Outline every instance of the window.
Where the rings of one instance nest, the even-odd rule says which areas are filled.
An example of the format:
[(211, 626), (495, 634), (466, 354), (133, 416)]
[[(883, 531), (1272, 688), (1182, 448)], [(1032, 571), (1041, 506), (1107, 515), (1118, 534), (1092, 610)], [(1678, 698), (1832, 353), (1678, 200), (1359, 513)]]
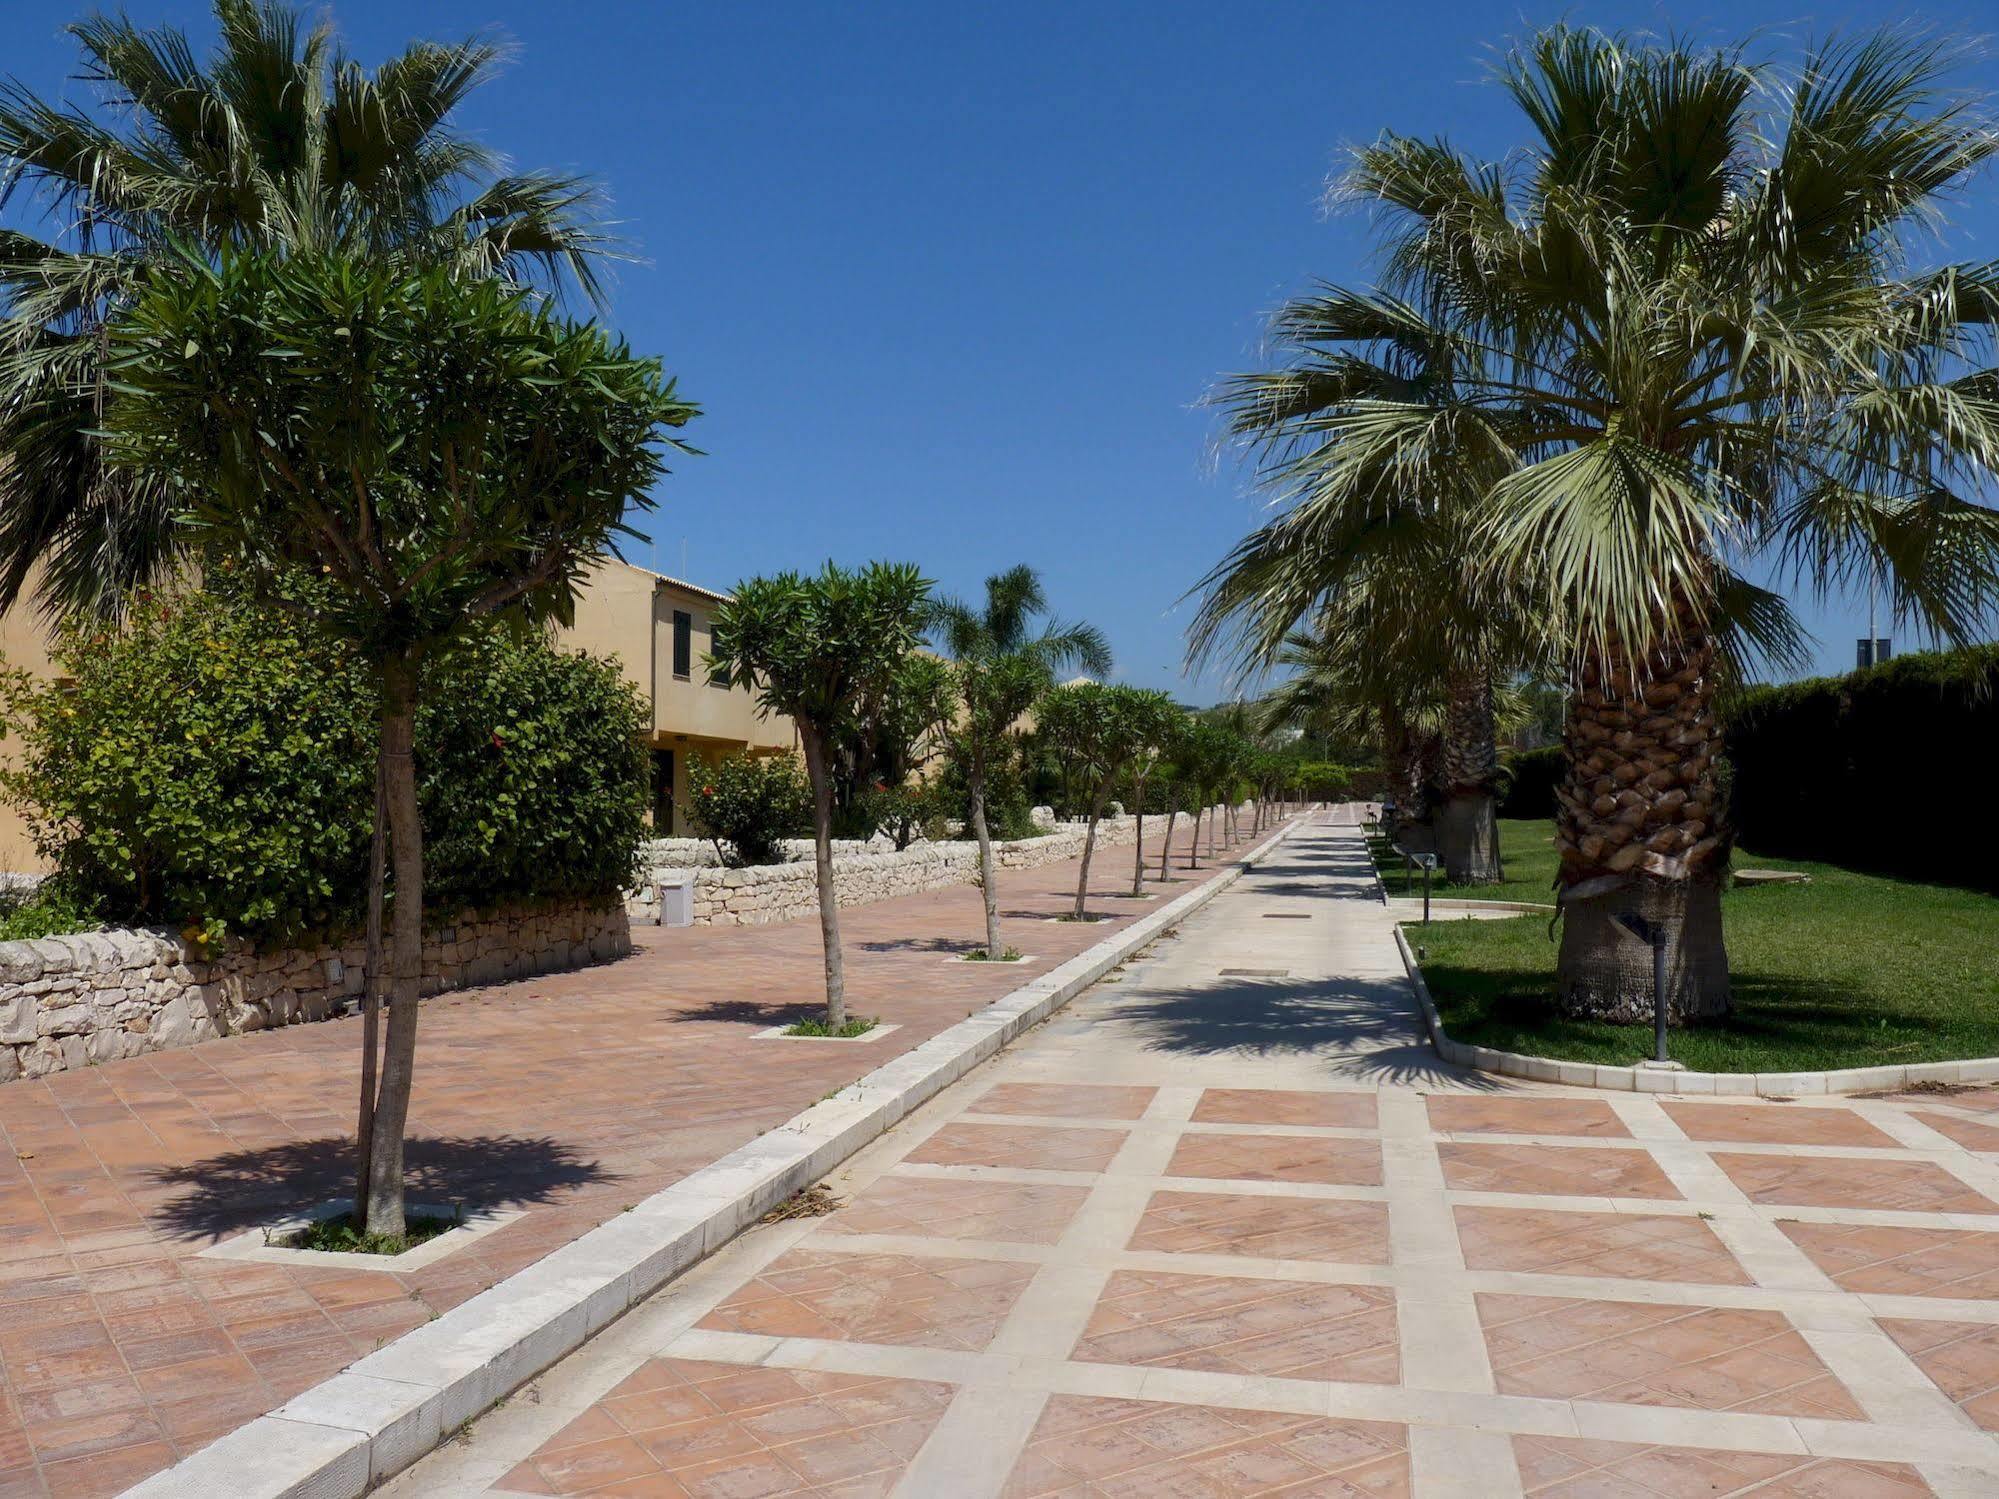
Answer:
[(672, 664), (673, 674), (676, 678), (684, 680), (691, 678), (692, 658), (692, 619), (689, 613), (677, 610), (673, 612)]

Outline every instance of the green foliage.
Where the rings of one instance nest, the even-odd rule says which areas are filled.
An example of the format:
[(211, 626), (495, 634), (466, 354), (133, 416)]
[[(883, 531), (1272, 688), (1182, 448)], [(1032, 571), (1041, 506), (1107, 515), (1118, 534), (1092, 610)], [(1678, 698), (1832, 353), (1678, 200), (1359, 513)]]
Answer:
[(23, 940), (89, 930), (98, 925), (96, 919), (77, 902), (71, 893), (60, 888), (45, 885), (36, 889), (0, 895), (0, 941)]
[(781, 840), (810, 835), (812, 825), (811, 794), (802, 766), (790, 755), (754, 756), (740, 754), (727, 757), (711, 767), (703, 767), (693, 776), (688, 801), (689, 814), (708, 836), (728, 844), (735, 863), (745, 866), (782, 862)]
[(1329, 761), (1299, 761), (1294, 769), (1290, 783), (1304, 800), (1338, 802), (1354, 799), (1356, 795), (1357, 774), (1353, 767)]
[(407, 1215), (404, 1233), (371, 1232), (362, 1227), (351, 1213), (315, 1221), (292, 1236), (286, 1247), (313, 1251), (397, 1256), (458, 1226), (457, 1220), (429, 1215)]
[(1729, 807), (1740, 841), (1753, 848), (1790, 857), (1835, 861), (1849, 868), (1959, 883), (1999, 892), (1991, 851), (1999, 840), (1999, 803), (1983, 792), (1954, 799), (1947, 815), (1941, 815), (1934, 798), (1914, 793), (1933, 781), (1940, 755), (1989, 753), (1999, 742), (1999, 646), (1916, 654), (1846, 675), (1744, 690), (1725, 705), (1726, 740), (1733, 779)]
[[(136, 605), (122, 629), (64, 637), (54, 654), (65, 681), (49, 685), (12, 672), (0, 688), (7, 728), (26, 753), (0, 786), (27, 809), (32, 831), (56, 872), (31, 905), (124, 923), (162, 924), (210, 938), (229, 933), (269, 942), (356, 925), (364, 890), (375, 750), (373, 689), (358, 659), (288, 615), (204, 594)], [(565, 896), (615, 897), (629, 882), (644, 829), (647, 766), (636, 735), (646, 709), (611, 662), (555, 649), (539, 636), (480, 640), (429, 669), (416, 746), (420, 799), (439, 907), (460, 908)]]
[(1185, 718), (1164, 693), (1082, 681), (1055, 688), (1042, 698), (1037, 709), (1037, 735), (1064, 761), (1069, 771), (1073, 793), (1080, 796), (1087, 814), (1095, 819), (1116, 783), (1140, 758), (1150, 758), (1177, 733)]
[(850, 1017), (836, 1026), (824, 1018), (815, 1016), (802, 1019), (785, 1029), (784, 1034), (797, 1037), (828, 1039), (854, 1039), (872, 1030), (880, 1023), (877, 1017)]
[(1555, 791), (1566, 772), (1565, 751), (1558, 745), (1513, 753), (1504, 760), (1502, 767), (1503, 786), (1499, 811), (1501, 818), (1526, 819), (1546, 819), (1555, 816)]
[(609, 897), (634, 885), (647, 829), (650, 764), (641, 736), (651, 728), (650, 705), (610, 660), (552, 648), (536, 635), (523, 643), (490, 634), (436, 665), (426, 682), (416, 724), (419, 799), (426, 833), (426, 903), (439, 910), (489, 906), (503, 900)]
[(64, 637), (53, 653), (65, 683), (45, 684), (14, 673), (5, 686), (5, 719), (26, 753), (4, 782), (9, 798), (24, 805), (39, 849), (54, 865), (53, 887), (112, 922), (164, 923), (212, 936), (227, 931), (281, 938), (338, 924), (355, 913), (365, 874), (372, 773), (371, 692), (360, 666), (292, 619), (197, 598), (139, 604), (120, 631)]
[(852, 837), (867, 839), (879, 832), (888, 835), (897, 850), (905, 849), (920, 834), (933, 839), (943, 836), (943, 822), (951, 815), (952, 799), (941, 787), (931, 783), (911, 782), (898, 786), (876, 786), (857, 795), (851, 804), (847, 819)]

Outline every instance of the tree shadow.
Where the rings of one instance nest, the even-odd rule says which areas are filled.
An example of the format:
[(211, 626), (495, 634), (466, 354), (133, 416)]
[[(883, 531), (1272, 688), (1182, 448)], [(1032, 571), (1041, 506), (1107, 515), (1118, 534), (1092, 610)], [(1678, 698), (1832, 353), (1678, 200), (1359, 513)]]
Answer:
[(674, 1012), (670, 1018), (676, 1023), (694, 1022), (698, 1021), (755, 1025), (761, 1027), (793, 1023), (799, 1020), (824, 1014), (824, 1002), (764, 1002), (749, 1000), (719, 1000), (709, 1002), (698, 1007)]
[(930, 937), (870, 941), (856, 944), (858, 950), (879, 953), (908, 951), (952, 955), (965, 953), (983, 945), (981, 941), (968, 938)]
[(1494, 1090), (1507, 1086), (1500, 1080), (1454, 1068), (1439, 1058), (1423, 1034), (1408, 982), (1400, 977), (1352, 977), (1304, 980), (1232, 978), (1108, 1000), (1092, 1023), (1122, 1024), (1134, 1029), (1148, 1050), (1202, 1056), (1237, 1055), (1272, 1056), (1321, 1053), (1330, 1069), (1413, 1086), (1451, 1084)]
[[(150, 1175), (163, 1185), (191, 1187), (189, 1192), (150, 1210), (148, 1216), (169, 1231), (190, 1238), (220, 1239), (334, 1198), (352, 1195), (355, 1167), (354, 1141), (346, 1137), (326, 1137), (226, 1153), (183, 1165), (156, 1169)], [(612, 1179), (595, 1161), (584, 1161), (573, 1148), (549, 1136), (412, 1137), (406, 1147), (406, 1199), (413, 1202), (461, 1203), (473, 1208), (520, 1207), (548, 1203), (563, 1191)]]

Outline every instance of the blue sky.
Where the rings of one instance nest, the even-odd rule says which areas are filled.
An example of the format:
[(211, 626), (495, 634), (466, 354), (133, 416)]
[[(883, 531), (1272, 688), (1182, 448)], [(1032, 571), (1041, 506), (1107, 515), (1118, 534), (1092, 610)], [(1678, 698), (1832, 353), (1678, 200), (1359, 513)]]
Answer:
[[(1200, 395), (1215, 374), (1255, 363), (1262, 314), (1313, 278), (1362, 279), (1368, 245), (1364, 223), (1320, 217), (1318, 192), (1339, 148), (1393, 127), (1496, 153), (1518, 141), (1517, 125), (1484, 74), (1493, 47), (1557, 17), (1731, 39), (1765, 27), (1765, 49), (1782, 54), (1801, 38), (1914, 14), (1912, 6), (1548, 4), (1071, 3), (663, 4), (621, 0), (338, 0), (330, 10), (352, 54), (370, 64), (409, 39), (498, 28), (518, 44), (517, 61), (469, 110), (467, 124), (522, 165), (588, 170), (607, 182), (623, 232), (645, 258), (619, 270), (610, 317), (640, 350), (660, 354), (707, 413), (689, 435), (706, 450), (664, 485), (645, 562), (719, 587), (756, 571), (882, 556), (914, 559), (955, 593), (1016, 560), (1039, 567), (1059, 608), (1107, 630), (1124, 679), (1204, 699), (1213, 685), (1181, 679), (1182, 594), (1254, 518), (1239, 470), (1213, 463)], [(0, 68), (42, 90), (79, 90), (61, 23), (89, 8), (48, 0), (10, 0)], [(1860, 619), (1851, 600), (1805, 605), (1828, 670), (1848, 665)], [(1957, 210), (1955, 236), (1972, 253), (1999, 254), (1999, 200), (1989, 179)], [(1987, 3), (1945, 0), (1921, 7), (1922, 21), (1970, 36), (1993, 18)], [(181, 0), (124, 0), (135, 19), (177, 21), (206, 36), (206, 6)], [(1966, 84), (1999, 94), (1999, 64), (1970, 48)]]

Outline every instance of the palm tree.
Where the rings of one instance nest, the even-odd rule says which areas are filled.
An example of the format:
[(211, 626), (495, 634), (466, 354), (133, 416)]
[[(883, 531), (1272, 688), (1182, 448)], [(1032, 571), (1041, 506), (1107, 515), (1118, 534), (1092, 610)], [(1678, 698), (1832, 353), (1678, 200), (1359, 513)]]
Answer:
[(969, 793), (969, 818), (979, 849), (988, 959), (1002, 957), (996, 879), (986, 804), (989, 776), (1010, 742), (1017, 721), (1053, 683), (1055, 673), (1072, 665), (1099, 677), (1112, 668), (1108, 643), (1096, 626), (1054, 619), (1037, 573), (1023, 563), (986, 579), (984, 605), (976, 609), (957, 599), (941, 599), (934, 606), (929, 635), (955, 664), (958, 678), (956, 712), (940, 728), (965, 775)]
[[(1351, 514), (1384, 463), (1415, 473), (1461, 473), (1477, 499), (1470, 547), (1482, 573), (1545, 597), (1567, 636), (1569, 771), (1559, 799), (1560, 1001), (1573, 1012), (1627, 1019), (1650, 1011), (1650, 956), (1618, 920), (1636, 917), (1667, 937), (1670, 1007), (1679, 1017), (1723, 1012), (1730, 993), (1718, 898), (1732, 843), (1718, 773), (1722, 743), (1715, 705), (1732, 623), (1767, 642), (1784, 638), (1786, 612), (1738, 576), (1758, 556), (1814, 588), (1878, 572), (1891, 581), (1897, 611), (1948, 639), (1965, 639), (1999, 591), (1999, 516), (1970, 497), (1999, 463), (1999, 378), (1989, 366), (1999, 273), (1979, 265), (1911, 269), (1911, 242), (1946, 197), (1999, 150), (1999, 133), (1944, 89), (1946, 49), (1883, 35), (1814, 50), (1790, 77), (1729, 51), (1699, 51), (1560, 26), (1507, 59), (1500, 78), (1530, 125), (1531, 145), (1498, 164), (1467, 159), (1437, 141), (1390, 134), (1358, 153), (1339, 190), (1382, 215), (1387, 290), (1328, 293), (1321, 364), (1298, 383), (1317, 462), (1299, 476), (1311, 501)], [(1410, 336), (1451, 361), (1442, 392), (1394, 389)]]
[(109, 472), (97, 438), (106, 392), (101, 362), (106, 328), (178, 246), (213, 255), (225, 248), (300, 249), (418, 258), (523, 282), (568, 283), (594, 299), (599, 291), (596, 262), (611, 246), (591, 227), (600, 207), (597, 189), (579, 177), (508, 173), (495, 153), (452, 128), (453, 112), (504, 60), (504, 48), (490, 39), (415, 44), (371, 72), (341, 53), (327, 23), (308, 26), (301, 11), (273, 0), (214, 0), (220, 42), (204, 64), (185, 33), (100, 13), (66, 28), (81, 50), (81, 76), (102, 94), (95, 109), (45, 101), (17, 80), (0, 85), (0, 206), (20, 196), (37, 201), (56, 230), (47, 241), (17, 230), (0, 231), (0, 610), (13, 605), (40, 566), (38, 601), (51, 613), (116, 612), (131, 589), (168, 571), (181, 548), (172, 510), (153, 478)]

